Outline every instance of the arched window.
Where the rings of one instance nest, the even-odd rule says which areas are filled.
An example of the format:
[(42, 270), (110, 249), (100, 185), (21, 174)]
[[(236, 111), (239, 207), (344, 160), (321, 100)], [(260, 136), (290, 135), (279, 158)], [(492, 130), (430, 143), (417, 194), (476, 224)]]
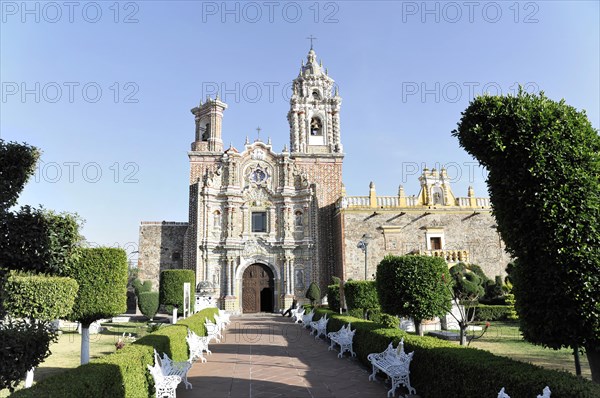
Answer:
[(210, 130), (210, 123), (207, 123), (201, 137), (202, 141), (208, 141)]
[(321, 120), (317, 117), (313, 117), (311, 120), (310, 127), (310, 132), (311, 136), (322, 136), (322, 124)]

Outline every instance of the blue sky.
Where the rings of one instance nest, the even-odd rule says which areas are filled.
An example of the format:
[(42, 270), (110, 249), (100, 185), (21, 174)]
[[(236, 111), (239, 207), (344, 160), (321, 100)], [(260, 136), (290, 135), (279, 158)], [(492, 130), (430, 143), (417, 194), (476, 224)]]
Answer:
[(289, 87), (309, 49), (308, 35), (317, 36), (314, 49), (338, 84), (342, 99), (341, 128), (345, 153), (344, 180), (348, 195), (367, 195), (369, 182), (374, 180), (379, 195), (395, 195), (401, 183), (407, 194), (418, 194), (417, 177), (423, 167), (446, 166), (454, 181), (454, 195), (465, 196), (470, 184), (479, 196), (487, 196), (484, 174), (450, 134), (473, 95), (489, 92), (514, 93), (518, 84), (586, 110), (595, 129), (600, 126), (600, 10), (598, 1), (484, 2), (342, 1), (315, 2), (245, 1), (171, 1), (23, 2), (1, 1), (0, 56), (0, 134), (2, 139), (32, 144), (42, 149), (42, 162), (21, 196), (20, 204), (42, 205), (53, 210), (76, 212), (87, 221), (82, 232), (91, 243), (136, 249), (140, 221), (187, 221), (188, 171), (187, 151), (194, 136), (194, 121), (190, 109), (218, 87), (228, 107), (223, 120), (223, 140), (242, 150), (245, 137), (256, 138), (256, 126), (262, 127), (261, 138), (270, 137), (277, 152), (289, 143), (287, 115)]

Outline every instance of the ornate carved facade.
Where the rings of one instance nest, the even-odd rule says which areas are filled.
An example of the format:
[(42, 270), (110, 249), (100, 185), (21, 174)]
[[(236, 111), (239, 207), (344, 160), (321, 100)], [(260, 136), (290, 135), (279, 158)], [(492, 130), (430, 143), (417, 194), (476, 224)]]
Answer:
[[(444, 172), (426, 171), (420, 178), (422, 189), (418, 197), (405, 197), (402, 189), (395, 198), (377, 198), (372, 185), (370, 197), (345, 197), (342, 181), (343, 150), (340, 126), (341, 99), (334, 87), (334, 81), (318, 61), (312, 48), (295, 81), (287, 117), (290, 128), (290, 145), (280, 153), (274, 152), (270, 142), (246, 142), (241, 152), (232, 146), (223, 149), (222, 122), (227, 105), (218, 98), (208, 99), (191, 110), (195, 118), (195, 137), (190, 150), (189, 220), (186, 229), (179, 222), (176, 228), (169, 223), (142, 223), (140, 230), (140, 247), (139, 266), (142, 277), (157, 281), (160, 270), (180, 266), (157, 253), (182, 253), (182, 267), (195, 270), (197, 282), (212, 288), (211, 294), (219, 299), (220, 306), (227, 310), (248, 312), (280, 310), (288, 306), (294, 295), (302, 299), (309, 284), (314, 281), (324, 289), (333, 275), (358, 279), (364, 266), (355, 243), (368, 228), (376, 235), (371, 244), (372, 252), (378, 255), (388, 252), (400, 254), (433, 249), (427, 245), (405, 245), (409, 241), (433, 238), (437, 249), (443, 250), (444, 226), (420, 222), (419, 212), (439, 212), (438, 208), (467, 214), (473, 213), (476, 203), (471, 191), (467, 201), (454, 197)], [(385, 222), (370, 213), (403, 211), (411, 216), (398, 215)], [(488, 203), (478, 209), (493, 224)], [(427, 230), (413, 232), (413, 226), (422, 224)], [(169, 231), (169, 240), (159, 240)], [(447, 228), (445, 234), (454, 236)]]

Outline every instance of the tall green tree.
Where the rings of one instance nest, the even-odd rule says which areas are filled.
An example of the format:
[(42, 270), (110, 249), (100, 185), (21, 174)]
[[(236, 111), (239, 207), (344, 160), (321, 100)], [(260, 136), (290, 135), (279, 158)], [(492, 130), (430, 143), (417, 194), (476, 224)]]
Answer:
[(489, 170), (487, 183), (499, 231), (510, 254), (519, 260), (512, 274), (517, 309), (524, 338), (528, 341), (555, 349), (563, 347), (585, 348), (595, 383), (600, 381), (600, 138), (583, 111), (579, 111), (562, 101), (556, 102), (542, 94), (536, 95), (521, 91), (515, 96), (481, 96), (472, 101), (464, 112), (453, 135), (458, 137), (461, 146)]
[(75, 265), (68, 270), (68, 275), (79, 283), (79, 289), (72, 312), (69, 316), (70, 319), (81, 323), (82, 329), (81, 352), (81, 364), (89, 363), (89, 328), (91, 323), (103, 318), (113, 317), (126, 311), (128, 268), (126, 252), (122, 249), (116, 248), (82, 248), (80, 257)]
[(414, 318), (413, 319), (417, 333), (422, 337), (423, 333), (421, 325), (423, 320), (445, 315), (451, 309), (451, 292), (444, 283), (450, 278), (446, 262), (440, 257), (419, 256), (415, 255), (399, 256), (388, 255), (378, 264), (376, 278), (376, 285), (380, 304), (383, 312), (388, 314)]

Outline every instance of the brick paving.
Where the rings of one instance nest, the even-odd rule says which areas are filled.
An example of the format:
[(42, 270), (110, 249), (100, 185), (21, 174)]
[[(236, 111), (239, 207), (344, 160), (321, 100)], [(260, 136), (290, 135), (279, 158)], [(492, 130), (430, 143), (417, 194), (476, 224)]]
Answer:
[(291, 318), (273, 314), (258, 314), (232, 317), (232, 322), (225, 331), (221, 343), (214, 343), (209, 346), (213, 354), (207, 356), (208, 363), (196, 362), (188, 374), (188, 379), (193, 385), (193, 389), (186, 391), (182, 382), (177, 391), (177, 398), (215, 398), (219, 397), (246, 398), (307, 397), (321, 398), (338, 397), (385, 398), (388, 388), (382, 381), (368, 382), (369, 371), (355, 358), (349, 358), (347, 353), (341, 360), (337, 356), (338, 351), (328, 351), (328, 343), (321, 338), (317, 340), (299, 325), (292, 323)]

